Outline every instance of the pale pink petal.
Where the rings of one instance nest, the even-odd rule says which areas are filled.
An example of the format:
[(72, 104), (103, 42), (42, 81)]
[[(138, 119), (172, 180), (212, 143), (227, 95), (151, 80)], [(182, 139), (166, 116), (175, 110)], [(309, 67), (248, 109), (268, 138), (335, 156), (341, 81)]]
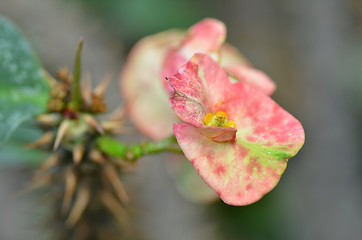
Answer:
[(164, 63), (163, 68), (163, 83), (169, 94), (172, 94), (174, 90), (173, 89), (170, 85), (167, 79), (167, 78), (176, 74), (178, 69), (187, 62), (187, 59), (181, 54), (177, 48), (169, 48), (166, 54)]
[(212, 53), (218, 51), (225, 40), (226, 36), (226, 28), (224, 24), (220, 21), (216, 19), (208, 18), (199, 22), (191, 27), (183, 41), (181, 46), (180, 51), (185, 57), (185, 59), (189, 59), (193, 54), (198, 52), (205, 53)]
[(251, 85), (252, 86), (258, 89), (264, 93), (268, 95), (270, 95), (275, 91), (276, 87), (275, 83), (264, 73), (256, 69), (252, 68), (251, 67), (239, 64), (234, 64), (230, 65), (224, 66), (224, 69), (228, 75), (235, 78), (239, 81), (241, 81)]
[(239, 50), (235, 47), (227, 43), (225, 43), (221, 46), (220, 53), (220, 59), (219, 64), (222, 66), (226, 66), (232, 64), (239, 64), (252, 67), (251, 63), (247, 60), (247, 58), (243, 56)]
[(137, 128), (145, 135), (154, 140), (159, 140), (172, 135), (172, 123), (178, 122), (178, 119), (170, 108), (168, 102), (169, 96), (162, 82), (163, 63), (166, 52), (169, 48), (179, 44), (185, 33), (172, 30), (144, 38), (135, 45), (129, 55), (120, 77), (122, 94), (125, 100), (127, 113)]

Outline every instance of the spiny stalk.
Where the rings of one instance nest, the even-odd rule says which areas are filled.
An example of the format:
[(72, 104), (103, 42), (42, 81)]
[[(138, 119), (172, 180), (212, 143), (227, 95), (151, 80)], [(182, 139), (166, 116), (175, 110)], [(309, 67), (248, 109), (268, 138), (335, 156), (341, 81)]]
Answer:
[[(86, 75), (87, 84), (80, 84), (81, 74), (81, 53), (83, 42), (82, 39), (79, 43), (76, 55), (73, 76), (66, 68), (62, 68), (57, 74), (57, 80), (48, 74), (49, 80), (52, 87), (48, 104), (48, 112), (37, 117), (38, 121), (45, 133), (41, 138), (26, 147), (46, 149), (50, 152), (50, 156), (36, 171), (29, 190), (46, 188), (49, 192), (47, 198), (54, 203), (54, 220), (60, 221), (60, 232), (65, 233), (57, 237), (61, 239), (105, 239), (109, 240), (118, 239), (119, 234), (126, 232), (131, 226), (127, 208), (130, 198), (120, 177), (129, 168), (142, 156), (167, 151), (182, 153), (174, 137), (157, 143), (144, 141), (138, 144), (128, 145), (114, 139), (114, 134), (122, 134), (127, 133), (124, 109), (120, 109), (109, 115), (109, 118), (102, 121), (96, 120), (96, 115), (106, 112), (107, 107), (104, 101), (105, 91), (112, 77), (110, 73), (106, 75), (101, 83), (92, 91), (91, 89), (90, 76)], [(118, 234), (111, 234), (114, 219), (119, 223)]]
[[(95, 144), (97, 138), (106, 133), (111, 136), (115, 132), (121, 131), (125, 124), (124, 116), (99, 122), (94, 116), (100, 113), (104, 113), (107, 108), (104, 102), (105, 91), (111, 79), (111, 75), (106, 75), (103, 81), (93, 91), (86, 89), (90, 93), (83, 93), (80, 85), (81, 69), (81, 53), (83, 42), (81, 39), (78, 46), (74, 68), (73, 77), (66, 68), (62, 68), (57, 75), (58, 80), (48, 75), (52, 87), (48, 104), (48, 113), (40, 115), (37, 118), (45, 132), (41, 138), (26, 147), (47, 149), (52, 152), (47, 160), (35, 172), (34, 179), (28, 189), (30, 190), (43, 188), (47, 186), (53, 193), (46, 198), (52, 200), (55, 208), (54, 218), (62, 221), (64, 236), (59, 235), (59, 239), (69, 239), (74, 237), (78, 239), (86, 239), (90, 236), (100, 236), (109, 235), (103, 231), (108, 227), (103, 224), (109, 222), (112, 215), (121, 225), (125, 226), (127, 215), (126, 206), (129, 202), (129, 198), (120, 179), (123, 167), (113, 161), (113, 157), (101, 152)], [(108, 218), (105, 222), (98, 222), (93, 216)]]

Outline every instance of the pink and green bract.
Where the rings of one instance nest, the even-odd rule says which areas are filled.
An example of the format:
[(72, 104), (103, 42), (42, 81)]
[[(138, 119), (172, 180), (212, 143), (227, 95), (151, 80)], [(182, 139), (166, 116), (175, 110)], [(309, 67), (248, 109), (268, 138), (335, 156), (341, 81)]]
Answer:
[(207, 18), (195, 24), (187, 31), (169, 30), (161, 33), (146, 37), (139, 41), (131, 51), (127, 59), (120, 78), (122, 94), (125, 100), (126, 108), (128, 115), (140, 132), (153, 140), (160, 140), (172, 135), (172, 124), (179, 121), (177, 117), (169, 107), (168, 100), (173, 91), (165, 77), (173, 76), (177, 71), (177, 69), (187, 62), (193, 54), (199, 52), (208, 54), (214, 58), (225, 70), (233, 81), (244, 81), (250, 84), (269, 95), (275, 90), (275, 85), (273, 81), (263, 73), (253, 68), (250, 63), (246, 60), (236, 48), (224, 42), (226, 37), (226, 28), (224, 24), (217, 19)]
[[(179, 69), (177, 75), (168, 79), (175, 92), (170, 99), (171, 106), (176, 114), (183, 122), (174, 124), (173, 129), (179, 144), (188, 160), (192, 162), (198, 173), (211, 188), (216, 191), (224, 202), (231, 205), (246, 205), (257, 201), (276, 186), (286, 167), (288, 159), (295, 156), (304, 143), (304, 131), (300, 122), (274, 102), (270, 97), (247, 84), (240, 82), (231, 82), (227, 74), (210, 56), (203, 54), (195, 54), (189, 62)], [(214, 113), (221, 111), (226, 113), (227, 117), (235, 123), (235, 128), (227, 127), (205, 126), (204, 121), (206, 113)]]

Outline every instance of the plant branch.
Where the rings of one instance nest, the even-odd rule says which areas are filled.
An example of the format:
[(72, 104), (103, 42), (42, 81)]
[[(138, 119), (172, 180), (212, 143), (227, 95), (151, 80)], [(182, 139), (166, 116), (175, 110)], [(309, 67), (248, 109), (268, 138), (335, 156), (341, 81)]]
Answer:
[(184, 154), (178, 145), (175, 136), (171, 137), (158, 142), (146, 141), (141, 142), (137, 144), (131, 145), (127, 145), (114, 139), (109, 136), (100, 136), (97, 140), (97, 145), (100, 150), (105, 153), (112, 156), (119, 157), (127, 161), (134, 162), (139, 158), (143, 156), (151, 154), (155, 154), (163, 152), (171, 152), (180, 154)]

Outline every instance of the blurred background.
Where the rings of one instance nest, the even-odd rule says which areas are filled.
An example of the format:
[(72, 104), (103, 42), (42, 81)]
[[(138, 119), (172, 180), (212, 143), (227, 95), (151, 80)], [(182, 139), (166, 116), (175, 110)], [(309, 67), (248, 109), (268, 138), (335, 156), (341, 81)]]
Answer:
[[(306, 143), (298, 155), (289, 161), (287, 170), (276, 188), (257, 203), (244, 207), (231, 207), (220, 202), (208, 205), (202, 205), (189, 202), (180, 196), (166, 170), (162, 155), (141, 160), (137, 171), (127, 179), (127, 190), (132, 194), (135, 223), (135, 239), (173, 240), (230, 239), (261, 240), (358, 239), (362, 237), (362, 42), (362, 1), (358, 0), (202, 0), (196, 1), (152, 0), (13, 0), (0, 2), (0, 13), (15, 22), (29, 40), (44, 66), (52, 75), (59, 67), (72, 66), (77, 43), (82, 35), (85, 39), (83, 54), (84, 70), (91, 72), (93, 81), (100, 81), (107, 72), (115, 73), (106, 100), (110, 109), (116, 108), (122, 101), (118, 91), (118, 76), (126, 56), (133, 44), (143, 36), (171, 28), (186, 28), (206, 17), (214, 17), (223, 21), (228, 28), (227, 41), (237, 47), (255, 66), (268, 74), (277, 83), (278, 89), (272, 98), (301, 121), (306, 131)], [(36, 199), (19, 198), (16, 193), (23, 188), (31, 178), (31, 171), (9, 164), (0, 169), (0, 240), (47, 239), (46, 231), (40, 227), (41, 218), (36, 208)], [(5, 151), (0, 153), (0, 158), (6, 159)]]

